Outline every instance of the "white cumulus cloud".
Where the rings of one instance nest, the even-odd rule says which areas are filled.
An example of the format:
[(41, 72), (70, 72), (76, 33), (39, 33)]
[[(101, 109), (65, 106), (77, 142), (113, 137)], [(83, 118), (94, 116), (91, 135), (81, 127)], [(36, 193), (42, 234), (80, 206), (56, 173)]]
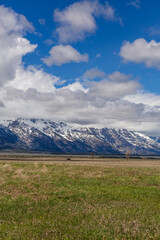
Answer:
[(27, 20), (24, 15), (20, 15), (16, 13), (10, 9), (3, 6), (0, 6), (0, 86), (14, 78), (17, 69), (19, 65), (20, 66), (22, 61), (22, 57), (28, 53), (33, 52), (37, 45), (32, 45), (27, 39), (23, 37), (23, 33), (28, 30), (33, 32), (33, 26)]
[(92, 79), (90, 80), (97, 78), (102, 78), (106, 76), (106, 73), (96, 67), (97, 68), (92, 68), (88, 70), (84, 73), (82, 77), (85, 79)]
[(33, 25), (29, 22), (28, 21), (24, 15), (18, 14), (11, 9), (9, 8), (7, 8), (2, 5), (0, 5), (0, 36), (4, 38), (7, 36), (5, 35), (16, 33), (22, 33), (26, 31), (33, 31), (34, 29)]
[(116, 71), (113, 73), (108, 75), (108, 79), (111, 81), (122, 82), (127, 82), (132, 76), (131, 75), (127, 75), (118, 71)]
[(26, 91), (29, 89), (35, 89), (40, 92), (42, 93), (53, 92), (55, 89), (54, 85), (58, 83), (60, 79), (60, 78), (50, 74), (46, 73), (41, 69), (36, 69), (36, 68), (32, 66), (28, 66), (26, 70), (22, 67), (17, 69), (16, 71), (15, 78), (7, 84), (4, 86), (9, 87), (16, 88), (17, 90), (21, 90)]
[(148, 67), (154, 67), (160, 69), (160, 42), (156, 42), (155, 40), (148, 42), (144, 39), (142, 38), (143, 39), (138, 39), (131, 43), (129, 42), (125, 42), (120, 51), (120, 56), (127, 62), (143, 63)]
[(52, 47), (52, 48), (49, 53), (50, 53), (50, 56), (43, 58), (42, 57), (42, 61), (48, 66), (55, 65), (59, 66), (66, 63), (75, 62), (77, 63), (82, 62), (87, 62), (88, 60), (88, 54), (80, 54), (76, 49), (69, 45), (59, 45)]
[(121, 19), (116, 15), (115, 10), (112, 6), (111, 7), (107, 1), (105, 5), (103, 5), (97, 0), (90, 1), (84, 0), (85, 1), (80, 1), (72, 4), (67, 7), (61, 11), (62, 10), (56, 9), (54, 12), (54, 19), (59, 25), (56, 30), (57, 35), (58, 33), (59, 41), (63, 43), (70, 42), (74, 42), (79, 40), (83, 40), (88, 34), (91, 34), (95, 32), (97, 28), (96, 19), (96, 17), (100, 17), (101, 16), (107, 20), (108, 21), (120, 21), (121, 23)]

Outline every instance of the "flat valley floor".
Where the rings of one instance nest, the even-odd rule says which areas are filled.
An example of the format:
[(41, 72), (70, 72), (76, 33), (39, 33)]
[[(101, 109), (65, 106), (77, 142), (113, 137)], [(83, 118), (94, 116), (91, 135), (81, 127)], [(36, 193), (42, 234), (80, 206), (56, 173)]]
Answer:
[(71, 156), (71, 160), (67, 160), (68, 156), (62, 156), (19, 154), (0, 154), (0, 240), (41, 240), (45, 239), (66, 240), (133, 240), (160, 240), (160, 159), (134, 159), (96, 158), (77, 156)]

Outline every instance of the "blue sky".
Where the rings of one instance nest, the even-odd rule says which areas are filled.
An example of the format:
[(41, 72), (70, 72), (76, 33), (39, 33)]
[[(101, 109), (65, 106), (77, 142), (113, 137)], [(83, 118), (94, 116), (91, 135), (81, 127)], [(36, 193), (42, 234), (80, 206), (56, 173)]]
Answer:
[[(72, 43), (72, 45), (80, 52), (87, 52), (90, 58), (87, 63), (79, 63), (81, 64), (72, 63), (60, 66), (53, 66), (47, 67), (40, 59), (47, 55), (52, 46), (58, 44), (58, 40), (54, 34), (57, 24), (53, 20), (53, 11), (58, 8), (61, 10), (78, 1), (52, 1), (48, 0), (44, 1), (40, 1), (2, 0), (1, 2), (7, 7), (11, 7), (16, 12), (24, 15), (28, 20), (28, 21), (33, 23), (37, 34), (28, 34), (27, 38), (32, 42), (39, 45), (34, 54), (25, 56), (24, 61), (27, 65), (32, 64), (40, 65), (42, 64), (45, 71), (60, 76), (66, 80), (69, 81), (80, 76), (89, 68), (98, 67), (107, 73), (113, 72), (117, 70), (127, 74), (131, 74), (138, 79), (145, 89), (159, 94), (160, 90), (159, 71), (156, 69), (146, 69), (143, 64), (136, 65), (135, 63), (123, 64), (123, 60), (119, 55), (120, 48), (124, 40), (133, 42), (135, 39), (144, 38), (148, 41), (154, 39), (158, 41), (160, 37), (160, 30), (159, 25), (160, 19), (159, 10), (160, 4), (157, 0), (151, 7), (151, 1), (137, 1), (137, 6), (133, 4), (135, 1), (124, 0), (118, 1), (113, 0), (109, 2), (116, 11), (117, 15), (123, 20), (123, 26), (118, 22), (105, 21), (103, 18), (96, 18), (97, 26), (97, 31), (83, 40)], [(48, 39), (53, 41), (53, 45), (47, 45), (44, 41)], [(39, 24), (39, 19), (45, 19), (45, 24), (43, 25)], [(101, 55), (101, 58), (96, 58), (97, 53)], [(105, 4), (105, 1), (101, 1), (102, 4)]]
[[(0, 38), (1, 46), (6, 49), (6, 53), (0, 54), (0, 69), (1, 77), (0, 108), (1, 118), (31, 117), (46, 118), (58, 121), (65, 121), (72, 124), (85, 125), (95, 125), (99, 127), (108, 126), (106, 127), (126, 128), (143, 132), (149, 134), (155, 134), (160, 131), (159, 125), (160, 83), (159, 77), (160, 69), (160, 17), (159, 13), (160, 5), (159, 1), (130, 0), (90, 1), (52, 0), (40, 1), (2, 0), (0, 7), (1, 14), (0, 19), (1, 26), (0, 31)], [(17, 43), (17, 38), (26, 41), (24, 47), (21, 41)], [(18, 49), (14, 56), (8, 51)], [(3, 62), (4, 56), (6, 56), (6, 62)]]

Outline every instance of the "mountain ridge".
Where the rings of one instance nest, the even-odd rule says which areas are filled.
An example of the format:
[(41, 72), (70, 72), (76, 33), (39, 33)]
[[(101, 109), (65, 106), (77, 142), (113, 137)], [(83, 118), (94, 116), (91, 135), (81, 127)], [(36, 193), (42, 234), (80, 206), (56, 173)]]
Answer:
[[(58, 153), (67, 153), (88, 154), (93, 152), (99, 154), (125, 154), (128, 150), (133, 154), (141, 155), (154, 154), (160, 154), (160, 143), (149, 137), (143, 134), (134, 131), (130, 131), (125, 129), (103, 128), (85, 127), (76, 127), (70, 126), (63, 122), (56, 122), (48, 120), (42, 119), (25, 119), (19, 118), (15, 120), (5, 120), (0, 122), (1, 129), (0, 134), (0, 149), (6, 149), (7, 146), (10, 149), (15, 149), (31, 151), (47, 152)], [(9, 142), (9, 138), (13, 137), (14, 141)], [(2, 140), (6, 138), (8, 140), (7, 144)]]

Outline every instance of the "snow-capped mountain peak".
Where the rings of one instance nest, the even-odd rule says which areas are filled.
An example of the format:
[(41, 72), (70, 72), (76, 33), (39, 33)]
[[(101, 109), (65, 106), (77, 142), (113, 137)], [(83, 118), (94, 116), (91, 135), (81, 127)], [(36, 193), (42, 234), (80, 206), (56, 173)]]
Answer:
[(67, 125), (66, 123), (60, 122), (54, 122), (49, 120), (41, 119), (24, 119), (20, 118), (14, 121), (9, 120), (7, 121), (1, 121), (1, 124), (9, 129), (9, 131), (16, 135), (19, 140), (19, 147), (21, 140), (23, 146), (27, 146), (30, 150), (42, 151), (46, 150), (47, 151), (70, 153), (89, 153), (93, 152), (98, 153), (124, 153), (129, 150), (134, 154), (160, 154), (160, 144), (147, 136), (143, 134), (137, 132), (131, 131), (124, 129), (114, 129), (104, 128), (100, 129), (91, 127), (83, 127), (79, 128)]

